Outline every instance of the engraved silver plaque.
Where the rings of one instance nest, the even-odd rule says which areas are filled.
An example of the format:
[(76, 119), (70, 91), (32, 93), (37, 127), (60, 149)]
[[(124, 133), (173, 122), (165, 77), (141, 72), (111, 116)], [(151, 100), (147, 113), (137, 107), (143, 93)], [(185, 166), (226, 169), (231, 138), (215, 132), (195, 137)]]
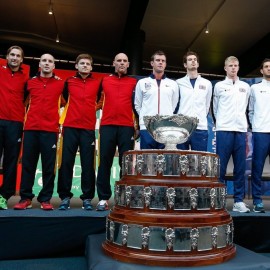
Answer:
[(154, 251), (166, 251), (167, 247), (167, 245), (165, 235), (166, 228), (153, 226), (150, 226), (149, 229), (150, 229), (149, 244), (148, 249)]
[(219, 188), (216, 188), (216, 193), (217, 197), (216, 195), (215, 205), (215, 209), (222, 209), (223, 204), (222, 206), (221, 193), (221, 188), (217, 187)]
[(114, 226), (113, 239), (113, 243), (118, 244), (116, 245), (120, 245), (124, 244), (121, 242), (123, 241), (122, 228), (124, 224), (122, 223), (114, 222)]
[(180, 174), (180, 168), (179, 159), (179, 155), (175, 154), (164, 154), (165, 162), (165, 166), (163, 170), (163, 175), (166, 176), (179, 176)]
[(152, 194), (150, 201), (150, 203), (149, 208), (151, 209), (166, 210), (167, 208), (167, 204), (166, 195), (167, 187), (151, 186)]
[(200, 210), (209, 210), (211, 207), (211, 203), (210, 190), (212, 189), (208, 188), (197, 188), (198, 192), (198, 200), (197, 209)]
[(131, 186), (131, 195), (130, 208), (143, 208), (144, 206), (144, 186)]
[(118, 201), (118, 205), (122, 206), (126, 206), (126, 185), (118, 185), (119, 191)]
[(156, 160), (158, 155), (156, 154), (143, 154), (143, 158), (144, 162), (142, 168), (142, 175), (149, 176), (156, 176), (157, 174), (157, 165)]
[(199, 231), (198, 246), (197, 248), (199, 252), (200, 251), (211, 250), (212, 248), (212, 239), (211, 235), (212, 227), (210, 226), (206, 227), (202, 227), (198, 228)]
[(217, 244), (217, 248), (222, 248), (226, 246), (227, 240), (226, 232), (227, 228), (227, 225), (221, 225), (217, 226), (218, 228)]
[(191, 228), (175, 228), (175, 236), (173, 250), (177, 252), (190, 252), (191, 250), (191, 240), (190, 236)]
[(187, 156), (189, 163), (189, 169), (187, 173), (186, 174), (187, 176), (192, 177), (201, 176), (201, 162), (200, 164), (201, 159), (201, 155), (195, 154), (189, 154), (185, 155)]
[(140, 238), (141, 232), (143, 227), (141, 225), (129, 224), (128, 227), (127, 248), (128, 247), (136, 249), (142, 249), (142, 241), (141, 236)]
[(178, 187), (180, 188), (175, 188), (175, 195), (176, 193), (175, 199), (174, 210), (190, 210), (191, 208), (190, 194), (189, 196), (190, 190), (192, 188), (182, 188)]
[(135, 154), (129, 154), (125, 156), (125, 157), (124, 163), (125, 162), (123, 173), (124, 171), (123, 175), (127, 174), (128, 175), (135, 175), (137, 174), (136, 167), (137, 163), (136, 156)]

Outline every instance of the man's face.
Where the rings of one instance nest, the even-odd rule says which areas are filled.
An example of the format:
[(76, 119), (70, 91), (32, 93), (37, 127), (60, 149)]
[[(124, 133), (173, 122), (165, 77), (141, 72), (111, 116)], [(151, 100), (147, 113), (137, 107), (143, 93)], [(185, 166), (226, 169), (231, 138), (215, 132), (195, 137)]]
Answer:
[(263, 67), (260, 71), (262, 74), (264, 78), (270, 79), (270, 60), (269, 62), (265, 62), (263, 65)]
[(92, 64), (90, 60), (91, 59), (80, 59), (78, 63), (75, 66), (75, 67), (78, 71), (81, 74), (85, 75), (90, 74), (90, 73), (92, 70)]
[(12, 49), (6, 57), (9, 67), (13, 70), (18, 70), (22, 62), (23, 62), (22, 53), (20, 50), (16, 49)]
[(228, 78), (233, 78), (237, 77), (237, 74), (239, 70), (239, 62), (237, 61), (228, 61), (225, 65), (224, 70), (225, 68), (226, 73)]
[(188, 71), (193, 71), (198, 69), (199, 65), (197, 58), (195, 55), (189, 55), (187, 58), (187, 60), (185, 64), (184, 62), (184, 66), (187, 70)]
[(51, 74), (53, 70), (55, 67), (54, 61), (54, 57), (52, 55), (48, 54), (44, 54), (43, 56), (42, 54), (39, 65), (41, 72), (41, 73), (46, 74)]
[(152, 60), (151, 63), (152, 68), (153, 66), (153, 71), (157, 73), (164, 73), (166, 66), (166, 59), (165, 55), (156, 55), (155, 54), (153, 62)]
[(119, 74), (126, 74), (127, 72), (127, 70), (129, 66), (128, 58), (126, 54), (121, 53), (117, 55), (116, 54), (114, 61), (113, 60), (113, 65), (115, 68), (115, 72)]

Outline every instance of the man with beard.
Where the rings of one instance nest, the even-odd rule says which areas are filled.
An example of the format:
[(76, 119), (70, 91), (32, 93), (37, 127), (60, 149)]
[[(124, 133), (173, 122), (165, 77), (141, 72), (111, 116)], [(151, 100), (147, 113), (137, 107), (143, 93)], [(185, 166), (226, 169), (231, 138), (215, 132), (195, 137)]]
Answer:
[(212, 85), (210, 81), (202, 77), (198, 73), (199, 61), (199, 57), (197, 53), (189, 51), (183, 56), (183, 64), (187, 72), (186, 76), (176, 81), (179, 87), (180, 95), (179, 108), (177, 113), (189, 116), (198, 118), (199, 122), (197, 128), (190, 137), (187, 142), (178, 145), (177, 148), (183, 150), (188, 150), (207, 151), (208, 135), (208, 124), (207, 117), (209, 110), (212, 94)]
[(16, 185), (17, 167), (18, 159), (20, 151), (24, 117), (25, 113), (24, 98), (24, 88), (28, 77), (23, 72), (21, 66), (23, 61), (24, 53), (21, 47), (17, 46), (12, 46), (7, 51), (6, 60), (7, 58), (7, 66), (0, 66), (0, 97), (1, 95), (0, 104), (0, 158), (3, 154), (3, 182), (0, 188), (0, 209), (7, 210), (7, 200), (15, 194)]

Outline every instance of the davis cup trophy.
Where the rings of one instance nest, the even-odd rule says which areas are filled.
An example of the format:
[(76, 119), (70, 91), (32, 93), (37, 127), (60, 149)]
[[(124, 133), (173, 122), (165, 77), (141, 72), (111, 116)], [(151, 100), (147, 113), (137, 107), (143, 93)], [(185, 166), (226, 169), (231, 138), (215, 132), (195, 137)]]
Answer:
[(160, 115), (150, 116), (144, 116), (144, 122), (146, 127), (148, 131), (157, 142), (165, 144), (165, 149), (172, 150), (177, 150), (176, 145), (186, 142), (192, 133), (196, 129), (198, 122), (198, 118), (190, 117), (179, 114), (180, 115), (164, 116)]
[(102, 246), (106, 254), (120, 261), (140, 264), (162, 266), (196, 266), (216, 264), (224, 262), (234, 257), (236, 251), (233, 241), (233, 225), (232, 218), (226, 210), (226, 187), (218, 181), (219, 167), (219, 157), (214, 153), (195, 151), (185, 151), (177, 150), (176, 145), (187, 141), (192, 132), (197, 128), (198, 119), (182, 115), (162, 116), (144, 116), (145, 126), (155, 140), (165, 144), (165, 149), (135, 150), (125, 152), (123, 157), (122, 172), (122, 178), (115, 183), (115, 204), (106, 221), (106, 239)]

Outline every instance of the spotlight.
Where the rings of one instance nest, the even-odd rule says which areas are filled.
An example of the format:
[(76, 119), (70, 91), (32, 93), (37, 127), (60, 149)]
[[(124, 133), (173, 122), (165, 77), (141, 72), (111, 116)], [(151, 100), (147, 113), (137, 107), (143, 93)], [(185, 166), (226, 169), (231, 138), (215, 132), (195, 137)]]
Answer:
[(53, 15), (53, 9), (52, 4), (50, 1), (48, 12), (49, 15)]
[(59, 35), (57, 33), (56, 39), (56, 43), (59, 43), (60, 42)]
[(208, 23), (205, 28), (205, 34), (209, 34), (210, 33), (208, 25)]

